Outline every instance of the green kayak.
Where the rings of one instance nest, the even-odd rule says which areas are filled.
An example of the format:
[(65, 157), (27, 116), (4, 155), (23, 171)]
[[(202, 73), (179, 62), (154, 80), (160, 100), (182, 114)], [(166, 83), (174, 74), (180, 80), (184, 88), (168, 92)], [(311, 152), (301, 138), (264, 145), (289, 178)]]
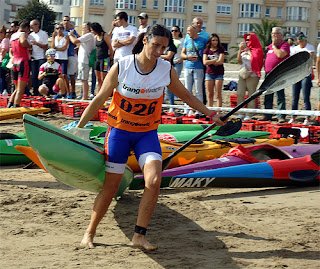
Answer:
[[(29, 144), (37, 154), (41, 162), (48, 172), (54, 176), (59, 181), (67, 185), (77, 188), (93, 192), (99, 192), (103, 184), (105, 177), (105, 158), (103, 150), (95, 145), (61, 129), (41, 120), (26, 114), (24, 116), (24, 125), (25, 131)], [(121, 196), (130, 184), (133, 178), (133, 171), (127, 166), (118, 191), (115, 197)]]

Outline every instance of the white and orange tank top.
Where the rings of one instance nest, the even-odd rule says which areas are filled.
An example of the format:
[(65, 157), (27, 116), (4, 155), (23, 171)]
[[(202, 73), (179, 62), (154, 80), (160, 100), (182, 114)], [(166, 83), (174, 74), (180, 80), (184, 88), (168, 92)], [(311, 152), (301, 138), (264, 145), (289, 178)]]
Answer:
[(118, 63), (119, 68), (118, 80), (119, 84), (113, 95), (112, 101), (108, 111), (108, 118), (107, 123), (111, 126), (120, 129), (133, 132), (144, 132), (157, 129), (159, 124), (160, 124), (163, 98), (163, 94), (165, 87), (171, 83), (170, 70), (171, 72), (171, 63), (158, 57), (155, 67), (149, 73), (143, 73), (139, 68), (135, 55), (130, 55), (121, 59)]

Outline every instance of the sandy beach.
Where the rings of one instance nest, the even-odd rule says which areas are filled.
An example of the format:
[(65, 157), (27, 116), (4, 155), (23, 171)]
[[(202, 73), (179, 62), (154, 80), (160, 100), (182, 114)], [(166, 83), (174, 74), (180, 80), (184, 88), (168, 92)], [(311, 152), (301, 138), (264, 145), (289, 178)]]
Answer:
[[(107, 214), (98, 227), (94, 249), (80, 249), (79, 244), (89, 221), (95, 194), (69, 187), (57, 181), (49, 174), (39, 168), (25, 169), (21, 166), (1, 167), (0, 186), (0, 267), (4, 269), (30, 268), (91, 268), (186, 269), (197, 268), (201, 269), (274, 268), (311, 269), (320, 267), (320, 234), (319, 187), (220, 188), (195, 189), (161, 189), (159, 201), (149, 226), (147, 237), (151, 243), (159, 246), (159, 250), (151, 253), (131, 246), (130, 241), (132, 237), (142, 190), (128, 190), (120, 200), (113, 200)], [(65, 116), (60, 113), (52, 113), (37, 116), (56, 126), (61, 127), (78, 119)], [(1, 132), (23, 132), (22, 118), (0, 121)], [(312, 108), (316, 110), (318, 88), (312, 87)], [(229, 95), (236, 92), (223, 92), (224, 106), (229, 106)], [(287, 102), (291, 104), (291, 87), (286, 92)], [(104, 126), (104, 123), (93, 121), (94, 126)], [(235, 65), (228, 65), (229, 70), (240, 68)], [(301, 99), (300, 107), (303, 108)]]

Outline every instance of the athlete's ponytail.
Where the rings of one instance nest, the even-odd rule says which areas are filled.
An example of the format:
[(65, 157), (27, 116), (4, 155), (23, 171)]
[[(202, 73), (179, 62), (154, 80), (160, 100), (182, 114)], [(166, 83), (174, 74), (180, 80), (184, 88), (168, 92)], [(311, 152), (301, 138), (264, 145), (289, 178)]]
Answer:
[(160, 36), (167, 37), (169, 41), (169, 44), (172, 39), (172, 36), (170, 32), (164, 25), (156, 24), (150, 27), (149, 27), (146, 33), (141, 33), (138, 38), (137, 42), (136, 42), (132, 51), (133, 54), (137, 54), (141, 52), (143, 49), (144, 44), (143, 43), (143, 39), (146, 35), (148, 43), (153, 37)]

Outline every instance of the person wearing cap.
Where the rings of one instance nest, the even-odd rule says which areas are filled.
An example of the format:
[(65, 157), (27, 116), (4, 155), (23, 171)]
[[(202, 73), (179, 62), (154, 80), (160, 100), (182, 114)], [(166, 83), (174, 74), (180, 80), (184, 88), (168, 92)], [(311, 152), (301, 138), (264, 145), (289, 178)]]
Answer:
[(113, 30), (112, 42), (112, 46), (115, 50), (114, 55), (114, 63), (115, 63), (120, 59), (128, 55), (132, 55), (132, 50), (137, 37), (137, 28), (133, 26), (128, 24), (128, 16), (126, 12), (119, 12), (116, 16), (115, 24), (119, 26), (117, 27)]
[[(56, 53), (56, 49), (50, 47), (46, 52), (47, 61), (40, 66), (39, 71), (38, 79), (43, 80), (43, 84), (39, 86), (39, 93), (45, 96), (47, 96), (55, 94), (54, 99), (63, 98), (61, 97), (66, 97), (65, 82), (63, 78), (62, 69), (61, 65), (55, 61)], [(59, 93), (61, 89), (61, 95)]]
[(138, 34), (147, 32), (147, 31), (150, 26), (148, 24), (148, 17), (147, 13), (143, 12), (138, 15), (138, 17), (140, 26), (139, 26), (138, 30)]
[[(309, 73), (309, 74), (303, 79), (292, 86), (292, 98), (293, 96), (292, 105), (292, 110), (297, 110), (298, 108), (298, 104), (301, 90), (302, 88), (303, 99), (305, 107), (305, 110), (311, 110), (311, 106), (310, 97), (312, 85), (312, 66)], [(293, 54), (300, 53), (298, 52), (306, 51), (310, 53), (312, 60), (314, 57), (314, 50), (315, 52), (314, 46), (308, 43), (307, 42), (307, 38), (302, 31), (297, 34), (297, 40), (298, 44), (293, 50)], [(310, 122), (310, 117), (306, 117), (303, 123), (305, 125), (310, 125), (311, 121)], [(295, 123), (296, 117), (292, 116), (289, 122), (290, 123)]]

